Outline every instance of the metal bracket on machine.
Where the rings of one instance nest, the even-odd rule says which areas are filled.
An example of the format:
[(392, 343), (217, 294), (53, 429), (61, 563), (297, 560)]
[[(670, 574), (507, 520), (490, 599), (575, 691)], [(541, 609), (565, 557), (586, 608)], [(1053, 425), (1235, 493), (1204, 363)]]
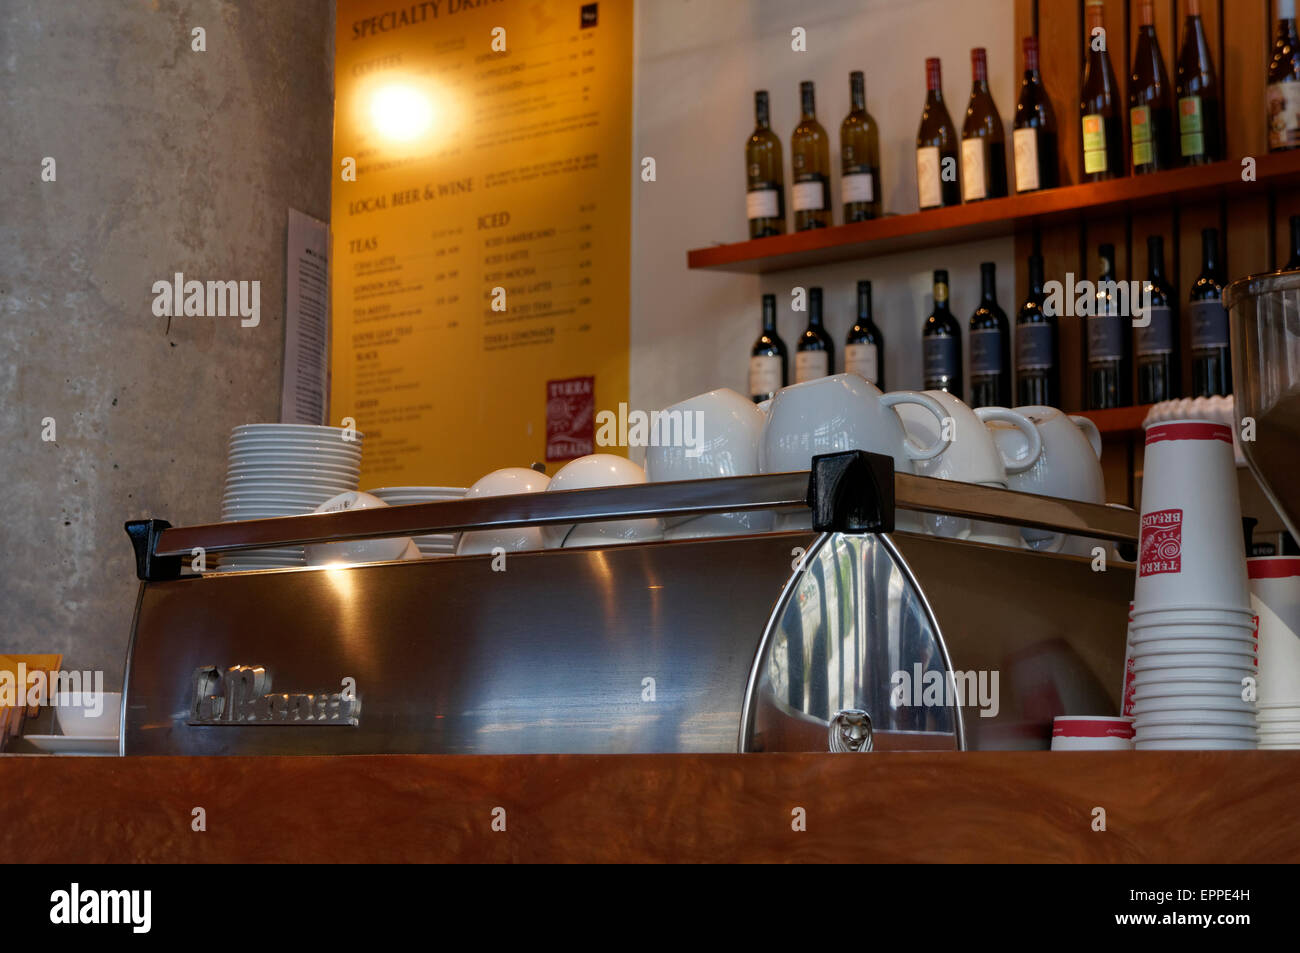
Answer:
[(819, 532), (880, 533), (893, 532), (895, 524), (894, 461), (890, 456), (858, 450), (813, 456), (808, 488), (807, 501), (812, 511), (813, 529)]
[(167, 520), (155, 519), (129, 521), (125, 522), (125, 529), (132, 542), (136, 563), (137, 578), (143, 581), (153, 582), (178, 578), (181, 574), (182, 560), (181, 556), (162, 557), (155, 555), (157, 541), (163, 530), (171, 528), (171, 524)]

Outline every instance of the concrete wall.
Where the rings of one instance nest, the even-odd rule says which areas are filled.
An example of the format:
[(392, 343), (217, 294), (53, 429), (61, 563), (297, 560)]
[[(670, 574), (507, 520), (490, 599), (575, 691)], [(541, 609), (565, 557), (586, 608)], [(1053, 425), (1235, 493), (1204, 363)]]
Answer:
[[(749, 348), (759, 332), (761, 293), (777, 293), (779, 332), (791, 349), (807, 318), (790, 310), (790, 287), (820, 285), (825, 289), (826, 319), (842, 362), (842, 340), (854, 318), (856, 280), (872, 279), (876, 320), (886, 339), (886, 382), (891, 390), (921, 386), (920, 332), (929, 310), (932, 270), (949, 269), (953, 312), (964, 322), (978, 303), (980, 261), (998, 262), (1000, 304), (1011, 315), (1017, 302), (1013, 287), (1014, 241), (1008, 238), (759, 277), (686, 270), (686, 249), (745, 239), (743, 144), (753, 127), (753, 90), (763, 88), (772, 94), (772, 126), (783, 142), (789, 201), (789, 136), (798, 119), (798, 83), (816, 81), (818, 118), (831, 136), (835, 222), (841, 222), (838, 182), (839, 125), (848, 110), (848, 74), (857, 68), (865, 72), (868, 109), (880, 127), (884, 210), (887, 214), (917, 211), (914, 147), (925, 91), (925, 57), (941, 56), (948, 109), (959, 129), (970, 92), (970, 49), (982, 45), (990, 51), (990, 86), (1008, 135), (1020, 83), (1013, 58), (1014, 0), (656, 0), (638, 3), (636, 75), (636, 156), (655, 156), (658, 181), (635, 186), (631, 326), (631, 407), (651, 410), (722, 385), (746, 391)], [(799, 25), (807, 31), (807, 52), (791, 51), (791, 29)]]
[[(67, 667), (103, 669), (109, 686), (119, 684), (137, 588), (123, 521), (150, 514), (184, 524), (218, 519), (227, 434), (234, 424), (278, 419), (286, 209), (291, 206), (328, 219), (332, 122), (333, 3), (328, 0), (113, 0), (8, 0), (0, 6), (0, 165), (0, 476), (5, 486), (0, 516), (0, 651), (62, 651)], [(151, 286), (178, 271), (196, 279), (261, 280), (261, 325), (247, 329), (231, 318), (155, 318)], [(41, 441), (42, 419), (55, 418), (57, 442)], [(56, 159), (56, 182), (41, 181), (43, 157)], [(206, 52), (190, 49), (194, 27), (206, 30)]]

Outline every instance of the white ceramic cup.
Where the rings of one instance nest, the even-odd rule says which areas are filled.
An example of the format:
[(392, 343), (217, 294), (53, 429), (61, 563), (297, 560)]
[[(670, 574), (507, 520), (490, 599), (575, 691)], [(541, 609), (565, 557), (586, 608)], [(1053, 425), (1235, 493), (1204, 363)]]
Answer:
[[(1021, 492), (1099, 504), (1104, 503), (1105, 487), (1100, 462), (1102, 443), (1100, 434), (1093, 422), (1084, 417), (1067, 415), (1055, 408), (1039, 405), (1028, 405), (1014, 408), (1015, 412), (1028, 419), (1036, 428), (1041, 440), (1041, 450), (1025, 468), (1008, 469), (1007, 488)], [(1062, 552), (1068, 548), (1077, 555), (1086, 555), (1090, 548), (1085, 541), (1077, 542), (1064, 534), (1026, 528), (1021, 532), (1030, 548), (1047, 552)], [(1006, 456), (1015, 459), (1026, 457), (1029, 449), (1022, 431), (999, 420), (990, 420), (988, 425), (996, 443)]]
[[(516, 527), (512, 528), (466, 532), (462, 534), (456, 549), (456, 555), (489, 554), (499, 547), (506, 552), (536, 551), (544, 548), (542, 529), (538, 527)], [(514, 467), (495, 470), (476, 481), (465, 493), (465, 499), (472, 499), (543, 492), (547, 489), (551, 479), (544, 474), (529, 468)]]
[(927, 409), (939, 427), (947, 415), (942, 405), (926, 394), (903, 391), (886, 394), (856, 374), (839, 374), (782, 388), (773, 399), (760, 441), (759, 471), (767, 473), (809, 470), (813, 456), (850, 450), (863, 450), (892, 456), (896, 472), (915, 473), (914, 462), (933, 459), (946, 450), (951, 441), (943, 437), (926, 446), (907, 435), (895, 407), (915, 403)]
[(1191, 420), (1156, 424), (1147, 428), (1141, 512), (1141, 534), (1134, 601), (1138, 610), (1182, 608), (1193, 604), (1227, 610), (1243, 609), (1250, 605), (1245, 558), (1240, 546), (1241, 518), (1231, 430), (1220, 422)]
[[(753, 475), (759, 472), (759, 446), (766, 417), (756, 404), (733, 390), (722, 388), (682, 401), (659, 412), (652, 445), (646, 448), (646, 476), (650, 483)], [(679, 517), (666, 520), (666, 538), (673, 539), (745, 534), (771, 531), (774, 515), (769, 511), (714, 514), (699, 517)], [(688, 523), (693, 527), (681, 534), (673, 534), (672, 529)], [(688, 447), (685, 440), (675, 439), (680, 435), (690, 435), (693, 445)]]
[[(663, 539), (663, 522), (659, 519), (638, 519), (580, 524), (552, 525), (541, 527), (546, 548), (625, 544)], [(555, 474), (546, 488), (547, 492), (642, 484), (647, 482), (645, 472), (641, 467), (626, 458), (611, 454), (592, 454), (570, 461)]]
[[(946, 420), (938, 421), (919, 404), (904, 404), (896, 408), (909, 436), (925, 444), (934, 443), (943, 433), (951, 437), (950, 445), (934, 459), (915, 462), (915, 472), (923, 476), (1002, 488), (1007, 488), (1008, 469), (1022, 470), (1030, 467), (1042, 448), (1038, 430), (1025, 416), (1005, 408), (991, 407), (973, 409), (955, 396), (942, 391), (930, 390), (923, 393), (939, 402), (945, 410)], [(921, 518), (925, 530), (933, 535), (1016, 548), (1022, 548), (1020, 530), (1014, 526), (926, 512)], [(994, 422), (1017, 429), (1025, 442), (1011, 453), (997, 445), (988, 426)]]

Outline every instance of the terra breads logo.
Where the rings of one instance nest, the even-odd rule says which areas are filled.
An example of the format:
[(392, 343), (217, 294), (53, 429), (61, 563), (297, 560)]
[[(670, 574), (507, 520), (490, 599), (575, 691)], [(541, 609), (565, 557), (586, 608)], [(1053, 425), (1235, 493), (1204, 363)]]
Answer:
[(1181, 537), (1183, 509), (1168, 509), (1147, 514), (1142, 517), (1140, 544), (1140, 576), (1181, 571)]
[(594, 377), (582, 377), (547, 382), (547, 424), (546, 460), (550, 462), (568, 460), (593, 453), (595, 436), (594, 429)]

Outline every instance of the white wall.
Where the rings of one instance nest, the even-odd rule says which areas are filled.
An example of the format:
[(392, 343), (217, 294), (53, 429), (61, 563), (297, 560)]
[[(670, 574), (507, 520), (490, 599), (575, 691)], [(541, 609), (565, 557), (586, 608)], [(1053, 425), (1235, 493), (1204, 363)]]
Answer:
[[(634, 155), (656, 158), (657, 182), (638, 183), (634, 191), (631, 305), (631, 407), (650, 410), (722, 385), (746, 391), (749, 350), (759, 330), (761, 293), (778, 294), (779, 331), (791, 349), (807, 317), (790, 311), (790, 287), (820, 285), (825, 289), (827, 324), (837, 343), (837, 362), (856, 306), (855, 283), (860, 277), (873, 281), (875, 316), (886, 340), (886, 382), (891, 390), (921, 385), (920, 331), (930, 307), (931, 272), (936, 268), (949, 269), (954, 314), (964, 322), (978, 303), (980, 261), (998, 262), (1000, 304), (1012, 317), (1018, 302), (1013, 284), (1014, 241), (1005, 238), (762, 276), (687, 270), (686, 250), (747, 238), (743, 145), (753, 126), (753, 91), (762, 88), (771, 92), (773, 128), (783, 140), (789, 204), (789, 136), (798, 118), (798, 83), (806, 78), (817, 82), (818, 119), (831, 135), (835, 221), (841, 223), (838, 175), (838, 127), (848, 109), (848, 73), (856, 68), (865, 71), (868, 109), (881, 129), (882, 192), (886, 214), (916, 212), (914, 143), (925, 93), (925, 58), (942, 57), (945, 99), (959, 130), (970, 90), (970, 49), (980, 45), (989, 49), (991, 88), (1008, 133), (1020, 82), (1014, 59), (1013, 0), (638, 0)], [(791, 29), (806, 28), (808, 52), (790, 50)]]

